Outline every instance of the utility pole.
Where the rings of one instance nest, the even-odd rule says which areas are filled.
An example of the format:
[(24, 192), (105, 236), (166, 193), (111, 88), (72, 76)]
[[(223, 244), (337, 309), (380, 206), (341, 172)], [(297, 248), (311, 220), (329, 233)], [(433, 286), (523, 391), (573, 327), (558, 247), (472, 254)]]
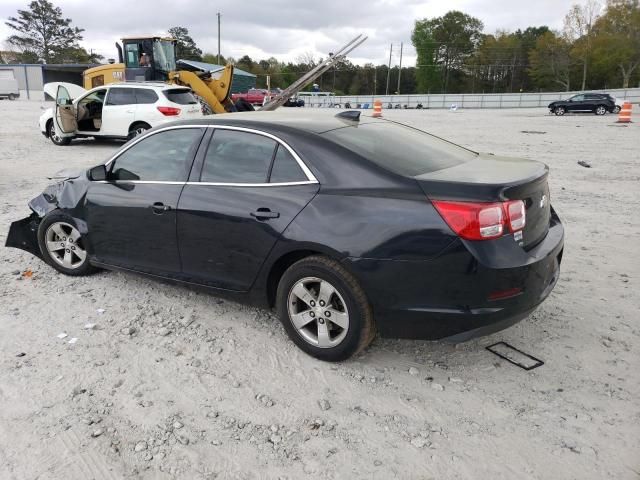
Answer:
[(374, 66), (374, 90), (373, 94), (374, 96), (377, 95), (377, 66)]
[(400, 82), (401, 78), (402, 60), (403, 44), (401, 41), (400, 50), (399, 69), (398, 78), (397, 89), (396, 93), (399, 94), (400, 94)]
[(390, 49), (389, 60), (387, 76), (386, 87), (386, 91), (385, 95), (388, 95), (389, 93), (389, 89), (390, 73), (392, 57), (392, 50), (393, 46), (391, 43)]
[(218, 47), (217, 60), (217, 64), (220, 65), (220, 58), (221, 54), (220, 45), (220, 24), (221, 16), (220, 12), (217, 13), (218, 31)]

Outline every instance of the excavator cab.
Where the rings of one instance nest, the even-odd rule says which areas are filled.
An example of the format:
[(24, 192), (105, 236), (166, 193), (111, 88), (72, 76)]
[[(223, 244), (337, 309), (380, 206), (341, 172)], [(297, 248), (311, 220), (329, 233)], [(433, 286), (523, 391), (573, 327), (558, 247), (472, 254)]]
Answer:
[(175, 39), (156, 36), (143, 37), (142, 35), (137, 37), (128, 37), (122, 39), (122, 46), (117, 44), (120, 61), (125, 67), (125, 81), (159, 81), (166, 82), (169, 77), (169, 72), (176, 71)]

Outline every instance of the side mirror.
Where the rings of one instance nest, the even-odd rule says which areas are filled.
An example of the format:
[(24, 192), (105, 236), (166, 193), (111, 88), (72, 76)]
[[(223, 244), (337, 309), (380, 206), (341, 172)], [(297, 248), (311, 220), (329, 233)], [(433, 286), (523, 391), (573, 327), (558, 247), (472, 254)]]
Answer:
[(107, 169), (105, 165), (99, 165), (92, 168), (88, 171), (88, 176), (91, 181), (103, 181), (107, 179)]

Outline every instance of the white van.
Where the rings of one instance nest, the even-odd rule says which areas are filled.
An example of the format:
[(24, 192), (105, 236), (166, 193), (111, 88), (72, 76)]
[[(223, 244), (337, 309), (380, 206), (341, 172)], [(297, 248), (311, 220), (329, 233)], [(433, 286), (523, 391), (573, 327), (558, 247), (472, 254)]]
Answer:
[(20, 96), (17, 79), (15, 79), (13, 70), (6, 69), (0, 69), (0, 98), (7, 98), (10, 100), (14, 100)]

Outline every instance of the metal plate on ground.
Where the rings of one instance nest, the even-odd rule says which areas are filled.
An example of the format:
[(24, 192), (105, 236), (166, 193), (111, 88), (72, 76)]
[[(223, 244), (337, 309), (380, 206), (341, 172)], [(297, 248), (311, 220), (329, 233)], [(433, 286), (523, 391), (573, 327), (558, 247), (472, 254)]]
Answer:
[(543, 361), (532, 356), (510, 345), (505, 342), (501, 341), (487, 347), (485, 348), (489, 351), (515, 365), (523, 369), (528, 371), (544, 365)]

